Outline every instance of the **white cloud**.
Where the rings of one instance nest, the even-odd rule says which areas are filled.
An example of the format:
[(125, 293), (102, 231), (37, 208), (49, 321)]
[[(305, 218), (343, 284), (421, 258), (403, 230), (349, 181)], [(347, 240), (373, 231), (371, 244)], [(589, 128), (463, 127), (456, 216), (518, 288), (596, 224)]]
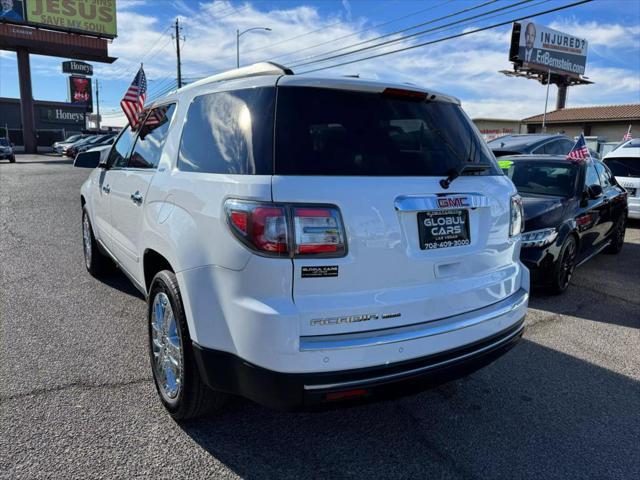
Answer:
[[(242, 3), (220, 0), (201, 2), (173, 0), (169, 5), (181, 19), (187, 39), (182, 52), (184, 76), (189, 77), (213, 73), (235, 67), (236, 31), (254, 27), (270, 27), (272, 32), (257, 31), (248, 33), (241, 38), (241, 60), (243, 64), (272, 59), (286, 65), (299, 63), (306, 58), (374, 38), (386, 32), (372, 28), (368, 18), (349, 18), (353, 13), (349, 2), (335, 3), (336, 11), (327, 14), (307, 5), (294, 6), (273, 2), (271, 8), (249, 2)], [(471, 116), (523, 118), (543, 111), (546, 87), (534, 81), (507, 77), (498, 71), (512, 68), (507, 58), (510, 39), (510, 27), (503, 27), (359, 63), (320, 72), (321, 76), (330, 75), (359, 74), (364, 77), (414, 83), (459, 96)], [(608, 55), (587, 65), (587, 73), (597, 85), (574, 87), (569, 90), (569, 105), (640, 102), (638, 68), (620, 61), (606, 62), (607, 58), (615, 56), (610, 49), (632, 48), (640, 36), (640, 27), (615, 24), (581, 23), (571, 19), (562, 23), (551, 23), (551, 27), (588, 38), (592, 49), (600, 49)], [(100, 75), (105, 78), (130, 80), (143, 59), (151, 87), (151, 94), (161, 86), (170, 86), (175, 75), (175, 53), (169, 30), (170, 22), (127, 8), (119, 12), (121, 37), (114, 41), (111, 52), (121, 58), (114, 67), (98, 67)], [(438, 32), (361, 53), (360, 57), (384, 52), (475, 28), (467, 21), (462, 30)], [(318, 65), (325, 66), (359, 57), (355, 55), (340, 58)], [(556, 88), (552, 86), (549, 102), (552, 110), (555, 100)], [(312, 67), (299, 67), (298, 72)]]
[(560, 22), (554, 22), (550, 24), (550, 27), (582, 38), (586, 38), (591, 46), (602, 46), (612, 48), (616, 48), (622, 46), (630, 46), (630, 44), (640, 45), (640, 25), (632, 25), (628, 26), (619, 24), (599, 23), (595, 21), (582, 23), (575, 20)]

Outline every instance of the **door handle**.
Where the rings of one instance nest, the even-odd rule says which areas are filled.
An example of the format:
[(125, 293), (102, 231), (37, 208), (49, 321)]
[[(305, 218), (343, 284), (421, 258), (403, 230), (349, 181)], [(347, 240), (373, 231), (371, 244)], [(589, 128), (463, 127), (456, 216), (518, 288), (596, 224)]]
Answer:
[(131, 200), (138, 205), (141, 205), (143, 200), (143, 196), (141, 195), (139, 191), (134, 192), (136, 193), (131, 194)]
[(108, 185), (103, 185), (102, 189), (104, 193), (109, 194), (111, 190), (109, 185), (107, 184)]

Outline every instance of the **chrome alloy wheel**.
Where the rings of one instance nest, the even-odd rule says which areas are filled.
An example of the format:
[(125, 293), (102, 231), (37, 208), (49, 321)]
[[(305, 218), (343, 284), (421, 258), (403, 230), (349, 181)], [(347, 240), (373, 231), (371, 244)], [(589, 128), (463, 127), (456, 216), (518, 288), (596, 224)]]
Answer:
[(89, 219), (86, 213), (83, 216), (83, 245), (84, 251), (85, 261), (87, 268), (90, 268), (91, 263), (92, 259), (92, 246), (91, 229)]
[(158, 292), (153, 300), (151, 320), (152, 342), (152, 349), (154, 366), (157, 382), (164, 395), (173, 400), (179, 395), (183, 379), (183, 356), (181, 339), (178, 333), (176, 320), (168, 296), (163, 292)]

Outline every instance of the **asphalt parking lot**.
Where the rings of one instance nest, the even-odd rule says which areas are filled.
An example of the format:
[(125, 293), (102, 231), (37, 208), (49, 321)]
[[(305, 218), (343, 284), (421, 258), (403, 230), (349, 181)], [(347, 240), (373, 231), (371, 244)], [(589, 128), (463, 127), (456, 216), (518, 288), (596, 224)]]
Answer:
[(243, 400), (231, 404), (222, 414), (184, 424), (174, 423), (157, 400), (149, 369), (146, 347), (145, 301), (119, 272), (101, 282), (91, 277), (83, 266), (79, 200), (79, 187), (88, 173), (55, 156), (19, 156), (16, 164), (0, 163), (0, 456), (0, 478), (123, 478), (140, 477), (175, 478), (451, 478), (455, 479), (582, 478), (640, 478), (640, 222), (631, 224), (620, 256), (600, 255), (577, 271), (569, 292), (560, 298), (537, 294), (531, 301), (524, 341), (507, 355), (472, 376), (416, 396), (349, 409), (314, 414), (274, 412)]

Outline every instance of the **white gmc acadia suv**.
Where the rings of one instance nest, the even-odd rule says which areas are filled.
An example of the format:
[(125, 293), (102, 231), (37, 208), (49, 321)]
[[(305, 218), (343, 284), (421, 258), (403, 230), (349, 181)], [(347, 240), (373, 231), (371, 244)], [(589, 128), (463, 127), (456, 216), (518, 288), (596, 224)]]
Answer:
[(96, 277), (113, 261), (148, 299), (149, 348), (153, 375), (162, 402), (175, 418), (190, 418), (220, 404), (231, 393), (277, 408), (293, 409), (332, 405), (420, 390), (472, 372), (503, 354), (521, 338), (528, 301), (529, 273), (519, 260), (523, 218), (520, 198), (455, 98), (411, 85), (382, 83), (350, 78), (317, 78), (293, 75), (289, 69), (264, 62), (212, 77), (175, 91), (149, 107), (142, 128), (124, 130), (110, 150), (78, 155), (76, 167), (96, 167), (81, 188), (84, 251), (87, 270)]

